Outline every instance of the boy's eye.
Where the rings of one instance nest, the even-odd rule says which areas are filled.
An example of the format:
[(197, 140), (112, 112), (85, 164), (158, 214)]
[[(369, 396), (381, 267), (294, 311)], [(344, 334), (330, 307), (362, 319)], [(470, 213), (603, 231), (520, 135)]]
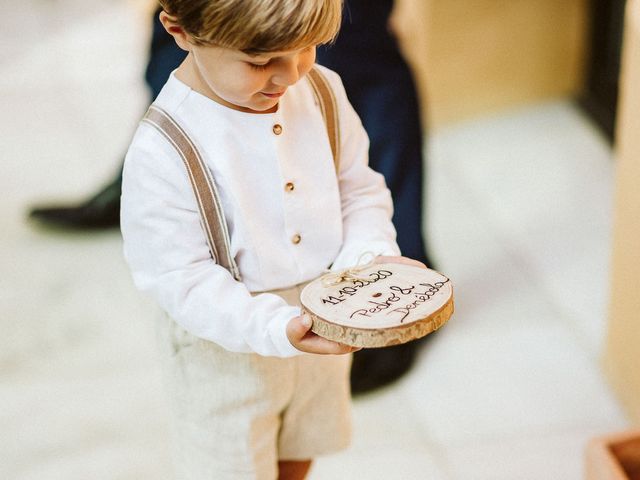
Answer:
[(263, 70), (267, 68), (268, 64), (268, 63), (261, 64), (249, 63), (249, 65), (252, 69), (259, 70)]

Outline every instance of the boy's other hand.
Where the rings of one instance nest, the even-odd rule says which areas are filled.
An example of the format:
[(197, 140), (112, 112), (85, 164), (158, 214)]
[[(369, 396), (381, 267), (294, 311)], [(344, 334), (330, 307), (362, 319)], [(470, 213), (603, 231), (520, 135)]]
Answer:
[(306, 315), (302, 315), (292, 319), (288, 324), (286, 330), (287, 337), (293, 346), (302, 352), (320, 354), (346, 354), (362, 350), (358, 347), (354, 347), (338, 343), (321, 337), (310, 331), (312, 324), (311, 319)]
[(421, 262), (407, 257), (399, 256), (377, 256), (373, 262), (377, 264), (388, 263), (394, 263), (414, 266), (422, 268), (428, 268), (425, 264)]

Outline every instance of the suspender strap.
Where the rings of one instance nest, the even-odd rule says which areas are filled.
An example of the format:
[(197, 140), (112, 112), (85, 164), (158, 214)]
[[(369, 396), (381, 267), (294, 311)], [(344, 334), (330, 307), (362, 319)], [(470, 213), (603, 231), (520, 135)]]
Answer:
[(333, 157), (336, 174), (339, 170), (340, 160), (340, 135), (338, 111), (336, 99), (333, 91), (325, 76), (315, 65), (308, 73), (307, 76), (312, 87), (315, 96), (319, 104), (324, 119), (327, 132)]
[[(213, 260), (220, 265), (230, 271), (234, 278), (240, 282), (241, 278), (238, 267), (230, 251), (230, 240), (227, 226), (216, 185), (198, 150), (187, 134), (169, 114), (153, 103), (149, 108), (142, 121), (151, 125), (169, 141), (180, 155), (185, 165), (197, 202), (200, 213), (201, 221)], [(339, 169), (339, 158), (340, 136), (337, 105), (333, 91), (325, 76), (315, 67), (308, 74), (309, 80), (323, 116), (333, 156), (336, 173)]]
[(241, 279), (237, 265), (230, 252), (230, 239), (219, 196), (216, 186), (196, 147), (189, 137), (175, 120), (166, 112), (155, 105), (151, 105), (142, 120), (151, 125), (163, 135), (174, 147), (180, 155), (185, 165), (197, 202), (211, 255), (214, 261), (231, 272), (236, 280)]

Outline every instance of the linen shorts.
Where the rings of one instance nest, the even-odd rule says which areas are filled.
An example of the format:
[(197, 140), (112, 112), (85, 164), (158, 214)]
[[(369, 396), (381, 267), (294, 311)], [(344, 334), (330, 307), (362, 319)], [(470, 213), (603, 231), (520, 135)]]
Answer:
[[(247, 479), (272, 480), (277, 478), (277, 461), (282, 460), (306, 460), (346, 448), (351, 438), (351, 408), (349, 384), (350, 355), (302, 355), (291, 358), (266, 357), (255, 354), (230, 352), (214, 343), (194, 337), (163, 313), (159, 334), (165, 377), (169, 392), (172, 414), (171, 424), (174, 464), (178, 479), (206, 480)], [(274, 292), (291, 304), (297, 305), (301, 286)]]

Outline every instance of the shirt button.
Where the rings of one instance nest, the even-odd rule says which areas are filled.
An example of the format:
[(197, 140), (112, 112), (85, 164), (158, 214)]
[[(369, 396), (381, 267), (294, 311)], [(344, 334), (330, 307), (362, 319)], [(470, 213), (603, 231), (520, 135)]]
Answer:
[(281, 125), (279, 124), (275, 124), (272, 129), (274, 134), (276, 135), (280, 135), (281, 134), (283, 129)]
[(295, 234), (292, 238), (291, 240), (293, 244), (297, 245), (298, 244), (301, 242), (301, 235), (297, 234)]
[(291, 192), (295, 189), (295, 185), (291, 182), (287, 182), (285, 186), (285, 191), (290, 192)]

